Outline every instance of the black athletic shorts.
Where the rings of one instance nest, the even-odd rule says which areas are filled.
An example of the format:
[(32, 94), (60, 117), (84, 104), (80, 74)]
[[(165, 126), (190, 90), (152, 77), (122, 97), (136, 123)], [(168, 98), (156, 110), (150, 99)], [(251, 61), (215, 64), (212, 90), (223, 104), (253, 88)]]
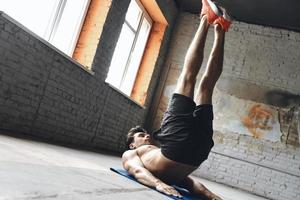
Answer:
[(209, 153), (214, 144), (212, 139), (213, 129), (212, 125), (213, 117), (213, 109), (211, 104), (200, 105), (196, 106), (195, 102), (190, 98), (180, 94), (174, 93), (167, 109), (164, 115), (161, 127), (158, 131), (155, 131), (152, 135), (154, 139), (160, 141), (162, 154), (166, 157), (174, 161), (195, 166), (199, 166), (203, 161), (207, 159)]

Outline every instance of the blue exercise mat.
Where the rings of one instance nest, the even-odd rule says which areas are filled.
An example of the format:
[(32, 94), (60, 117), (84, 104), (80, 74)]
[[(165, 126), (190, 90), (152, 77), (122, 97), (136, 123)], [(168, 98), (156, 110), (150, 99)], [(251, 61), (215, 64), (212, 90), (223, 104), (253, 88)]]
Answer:
[[(186, 189), (179, 187), (175, 185), (172, 185), (172, 187), (173, 187), (184, 197), (180, 199), (183, 200), (204, 200), (202, 199), (201, 198), (192, 196)], [(123, 169), (117, 169), (111, 168), (109, 169), (115, 172), (132, 180), (140, 184), (136, 179), (125, 170)], [(148, 187), (156, 191), (173, 199), (179, 200), (180, 198), (175, 197), (170, 195), (167, 195), (163, 193), (158, 191), (154, 188), (147, 186)]]

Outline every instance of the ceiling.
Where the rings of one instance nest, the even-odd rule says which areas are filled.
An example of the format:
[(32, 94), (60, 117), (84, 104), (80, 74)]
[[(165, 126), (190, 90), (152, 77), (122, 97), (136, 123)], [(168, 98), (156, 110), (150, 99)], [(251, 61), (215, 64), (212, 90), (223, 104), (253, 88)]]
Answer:
[[(253, 24), (256, 24), (281, 28), (295, 31), (300, 32), (300, 0), (214, 0), (228, 10), (228, 12), (235, 20)], [(181, 10), (193, 13), (199, 13), (202, 5), (201, 0), (175, 0), (178, 6)]]

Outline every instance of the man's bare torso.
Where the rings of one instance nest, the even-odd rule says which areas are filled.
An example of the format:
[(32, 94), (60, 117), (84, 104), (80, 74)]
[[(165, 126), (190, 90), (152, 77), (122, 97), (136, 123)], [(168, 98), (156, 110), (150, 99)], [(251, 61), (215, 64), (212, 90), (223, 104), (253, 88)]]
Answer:
[(143, 145), (134, 150), (130, 150), (126, 152), (131, 154), (132, 158), (137, 157), (140, 159), (144, 167), (147, 169), (154, 175), (167, 183), (173, 184), (181, 182), (186, 177), (197, 168), (196, 166), (192, 166), (185, 164), (176, 162), (171, 160), (167, 158), (161, 153), (161, 149), (153, 145)]

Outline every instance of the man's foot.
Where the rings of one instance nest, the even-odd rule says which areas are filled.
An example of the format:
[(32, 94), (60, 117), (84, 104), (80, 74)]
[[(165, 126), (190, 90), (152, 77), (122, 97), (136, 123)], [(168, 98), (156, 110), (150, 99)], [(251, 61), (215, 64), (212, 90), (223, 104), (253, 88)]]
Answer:
[(205, 15), (207, 16), (207, 20), (209, 24), (213, 24), (215, 20), (216, 20), (220, 17), (222, 17), (222, 13), (214, 3), (210, 0), (202, 0), (202, 7), (200, 17), (204, 16)]
[(218, 24), (221, 25), (222, 29), (227, 32), (232, 22), (232, 19), (228, 14), (225, 9), (219, 6), (218, 7), (222, 12), (223, 13), (221, 17), (220, 15), (214, 22), (214, 24)]

